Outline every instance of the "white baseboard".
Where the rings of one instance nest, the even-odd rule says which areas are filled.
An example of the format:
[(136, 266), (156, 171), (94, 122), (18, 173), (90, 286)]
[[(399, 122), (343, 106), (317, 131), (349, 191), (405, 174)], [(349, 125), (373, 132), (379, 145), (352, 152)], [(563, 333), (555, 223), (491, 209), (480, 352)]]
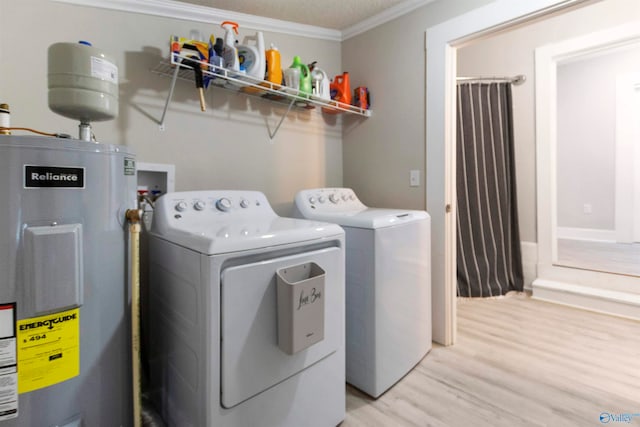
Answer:
[(532, 297), (536, 299), (570, 306), (611, 315), (640, 320), (640, 294), (634, 294), (623, 292), (606, 290), (550, 280), (542, 279), (535, 279), (532, 284), (533, 291)]
[(560, 239), (583, 240), (607, 242), (616, 242), (616, 230), (592, 229), (583, 228), (561, 227), (557, 227), (557, 238)]
[(523, 268), (524, 278), (524, 289), (528, 291), (532, 291), (532, 282), (536, 279), (537, 275), (537, 263), (538, 259), (537, 254), (537, 242), (531, 242), (521, 241), (521, 248)]

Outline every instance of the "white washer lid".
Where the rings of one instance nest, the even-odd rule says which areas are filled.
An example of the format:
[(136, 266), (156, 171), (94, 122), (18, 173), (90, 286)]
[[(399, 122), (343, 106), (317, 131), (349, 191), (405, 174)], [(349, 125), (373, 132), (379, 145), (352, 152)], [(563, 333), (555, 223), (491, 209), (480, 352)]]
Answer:
[(394, 226), (412, 221), (423, 220), (430, 216), (424, 211), (387, 209), (381, 208), (367, 208), (360, 211), (324, 212), (310, 213), (306, 218), (321, 221), (331, 222), (342, 226), (375, 229), (385, 227)]
[(296, 216), (308, 219), (335, 223), (342, 226), (373, 229), (394, 226), (413, 221), (423, 220), (430, 217), (426, 211), (379, 208), (369, 208), (360, 201), (352, 190), (348, 188), (320, 188), (303, 190), (296, 195), (295, 200)]

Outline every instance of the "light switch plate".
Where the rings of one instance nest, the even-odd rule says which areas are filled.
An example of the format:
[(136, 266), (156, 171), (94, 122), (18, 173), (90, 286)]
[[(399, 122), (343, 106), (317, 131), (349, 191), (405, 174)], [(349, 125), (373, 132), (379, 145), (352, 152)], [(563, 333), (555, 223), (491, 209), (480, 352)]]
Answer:
[(418, 170), (410, 170), (410, 186), (412, 187), (416, 187), (420, 186), (420, 171)]

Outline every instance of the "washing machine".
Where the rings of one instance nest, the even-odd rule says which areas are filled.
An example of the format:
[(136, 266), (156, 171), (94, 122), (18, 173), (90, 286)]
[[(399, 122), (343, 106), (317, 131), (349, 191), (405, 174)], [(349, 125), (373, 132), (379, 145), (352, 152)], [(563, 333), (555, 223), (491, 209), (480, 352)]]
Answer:
[[(147, 394), (168, 426), (221, 427), (262, 427), (337, 426), (345, 417), (345, 346), (344, 231), (335, 224), (280, 217), (273, 211), (263, 193), (250, 191), (193, 191), (169, 193), (156, 200), (149, 242), (149, 308), (143, 319), (147, 329), (144, 352), (149, 374)], [(310, 316), (304, 311), (315, 307)]]
[(360, 201), (352, 189), (345, 188), (302, 189), (295, 197), (295, 216), (338, 224), (346, 231), (346, 377), (348, 383), (376, 398), (390, 388), (414, 367), (431, 350), (431, 330), (430, 216), (425, 211), (369, 208)]

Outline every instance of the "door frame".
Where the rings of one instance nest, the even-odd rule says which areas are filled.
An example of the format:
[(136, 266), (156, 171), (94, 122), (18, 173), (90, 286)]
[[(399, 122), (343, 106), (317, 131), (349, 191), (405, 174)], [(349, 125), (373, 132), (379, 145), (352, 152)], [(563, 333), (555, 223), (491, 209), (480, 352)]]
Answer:
[(432, 219), (432, 284), (433, 340), (444, 345), (453, 345), (456, 340), (456, 230), (455, 221), (456, 203), (455, 114), (456, 102), (455, 97), (456, 49), (469, 41), (585, 2), (590, 0), (531, 0), (524, 2), (515, 2), (511, 0), (497, 0), (491, 3), (428, 29), (425, 34), (427, 63), (426, 72), (426, 193), (427, 207)]
[[(539, 47), (535, 51), (535, 76), (536, 86), (535, 93), (536, 115), (536, 161), (537, 165), (536, 180), (537, 193), (538, 255), (538, 265), (546, 268), (555, 265), (558, 261), (557, 237), (557, 139), (557, 67), (560, 62), (600, 52), (604, 49), (638, 43), (640, 32), (637, 23), (630, 23), (591, 33)], [(617, 240), (629, 235), (632, 224), (632, 216), (622, 214), (633, 209), (632, 199), (619, 193), (620, 189), (628, 192), (633, 174), (632, 156), (628, 155), (630, 144), (628, 138), (620, 139), (616, 138), (616, 179), (615, 236)], [(628, 132), (622, 125), (621, 115), (616, 120), (616, 135)], [(618, 94), (622, 91), (618, 83)], [(630, 84), (625, 82), (621, 86)]]
[[(631, 243), (640, 241), (640, 182), (640, 149), (638, 142), (640, 135), (640, 126), (638, 125), (637, 112), (622, 107), (631, 104), (637, 104), (640, 99), (640, 72), (635, 72), (618, 76), (616, 84), (616, 169), (615, 220), (616, 242), (623, 243)], [(637, 36), (640, 37), (640, 30), (636, 30)]]

